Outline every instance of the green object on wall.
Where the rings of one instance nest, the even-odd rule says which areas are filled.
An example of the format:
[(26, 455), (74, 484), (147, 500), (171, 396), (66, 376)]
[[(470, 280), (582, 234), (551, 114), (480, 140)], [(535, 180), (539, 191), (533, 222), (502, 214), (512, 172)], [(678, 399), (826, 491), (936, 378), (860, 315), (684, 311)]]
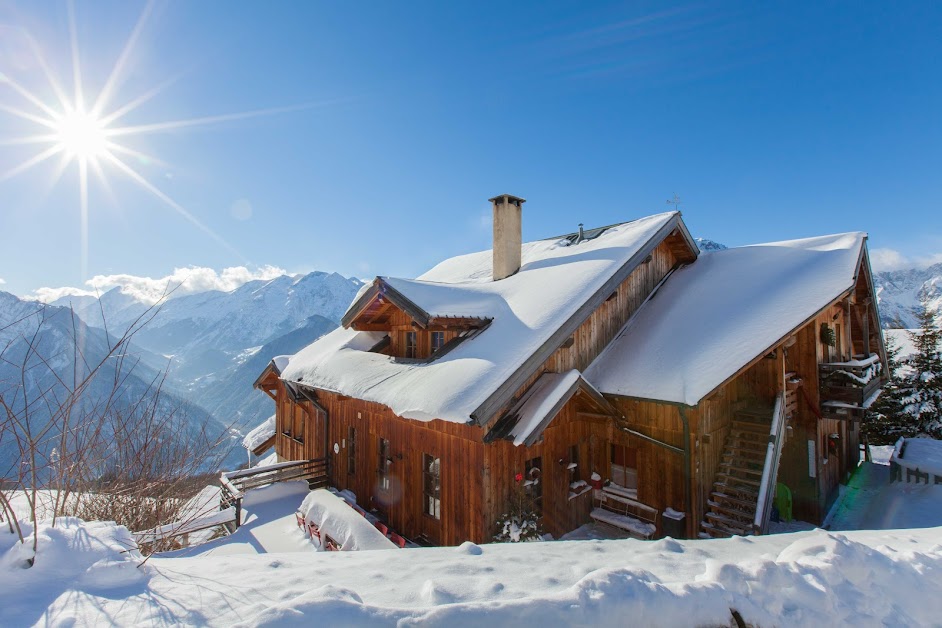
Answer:
[(790, 489), (784, 483), (777, 483), (776, 490), (776, 506), (778, 510), (781, 521), (789, 522), (793, 520), (792, 511), (792, 497)]

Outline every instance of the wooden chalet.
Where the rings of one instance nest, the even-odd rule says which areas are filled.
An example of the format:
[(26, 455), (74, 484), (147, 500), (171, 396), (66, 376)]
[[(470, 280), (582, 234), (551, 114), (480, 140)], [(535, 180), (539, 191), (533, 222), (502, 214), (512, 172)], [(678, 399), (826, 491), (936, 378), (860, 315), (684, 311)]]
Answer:
[(354, 492), (361, 507), (373, 511), (407, 537), (432, 544), (490, 541), (521, 476), (545, 531), (557, 537), (595, 519), (646, 537), (764, 533), (775, 500), (790, 492), (795, 517), (819, 524), (836, 495), (837, 486), (857, 464), (860, 415), (879, 390), (886, 364), (864, 234), (847, 234), (700, 254), (678, 211), (535, 242), (521, 243), (522, 199), (504, 194), (493, 199), (494, 250), (449, 259), (415, 280), (379, 277), (361, 291), (343, 317), (342, 326), (290, 358), (274, 359), (255, 384), (276, 402), (275, 450), (281, 460), (325, 460), (329, 484)]

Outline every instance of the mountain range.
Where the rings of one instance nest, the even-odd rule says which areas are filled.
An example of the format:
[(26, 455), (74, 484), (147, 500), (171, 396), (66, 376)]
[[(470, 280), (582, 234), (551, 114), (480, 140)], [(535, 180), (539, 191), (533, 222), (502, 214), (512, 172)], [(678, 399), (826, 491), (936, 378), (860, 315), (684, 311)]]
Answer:
[(153, 356), (158, 356), (157, 367), (168, 367), (172, 385), (191, 402), (201, 407), (218, 420), (240, 430), (258, 423), (272, 412), (271, 399), (252, 389), (252, 384), (271, 358), (277, 355), (294, 353), (335, 327), (362, 284), (360, 280), (330, 273), (316, 271), (301, 275), (283, 275), (270, 280), (251, 281), (230, 292), (209, 291), (172, 296), (155, 308), (115, 288), (98, 297), (68, 296), (54, 301), (52, 305), (69, 306), (90, 326), (98, 329), (123, 330), (143, 315), (151, 320), (134, 336), (134, 343)]
[(926, 301), (930, 310), (937, 313), (942, 312), (942, 262), (928, 267), (878, 272), (874, 273), (874, 282), (877, 292), (881, 318), (884, 328), (891, 329), (910, 329), (919, 327), (914, 313), (920, 309), (922, 300)]
[[(171, 296), (156, 308), (116, 288), (98, 296), (67, 296), (56, 300), (44, 311), (47, 321), (40, 340), (45, 348), (61, 362), (57, 367), (64, 369), (73, 365), (69, 346), (78, 330), (86, 337), (92, 354), (104, 351), (110, 338), (120, 335), (143, 316), (149, 322), (133, 337), (133, 354), (140, 362), (133, 386), (144, 386), (148, 379), (165, 370), (169, 373), (165, 391), (172, 403), (186, 404), (193, 422), (213, 421), (234, 427), (237, 433), (249, 429), (273, 412), (271, 400), (251, 386), (273, 356), (295, 353), (334, 328), (364, 282), (334, 273), (316, 272), (300, 275), (283, 275), (270, 280), (253, 280), (230, 292), (210, 291)], [(915, 309), (924, 297), (936, 312), (942, 307), (942, 263), (927, 267), (873, 273), (884, 328), (915, 328)], [(42, 305), (0, 291), (0, 347), (23, 342), (25, 326)], [(696, 238), (701, 251), (718, 251), (728, 247), (712, 240)], [(0, 383), (16, 378), (9, 363), (0, 366)]]

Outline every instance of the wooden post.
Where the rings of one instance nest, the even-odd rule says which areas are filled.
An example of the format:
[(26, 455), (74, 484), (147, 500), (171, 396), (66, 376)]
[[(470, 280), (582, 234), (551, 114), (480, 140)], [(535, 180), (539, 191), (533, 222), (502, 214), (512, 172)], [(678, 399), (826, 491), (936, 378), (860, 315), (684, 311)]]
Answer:
[(870, 356), (870, 333), (869, 328), (870, 320), (869, 322), (870, 310), (870, 301), (868, 298), (863, 305), (865, 306), (863, 321), (863, 337), (864, 359), (869, 358)]
[(241, 526), (241, 518), (242, 498), (240, 497), (235, 500), (235, 520), (234, 524), (236, 530)]

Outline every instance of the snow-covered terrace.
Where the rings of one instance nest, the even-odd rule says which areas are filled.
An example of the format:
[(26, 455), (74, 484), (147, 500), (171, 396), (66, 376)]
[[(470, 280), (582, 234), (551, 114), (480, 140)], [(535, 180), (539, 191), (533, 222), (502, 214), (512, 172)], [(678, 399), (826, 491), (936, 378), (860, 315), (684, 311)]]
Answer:
[(460, 256), (442, 262), (416, 280), (385, 278), (381, 279), (426, 313), (442, 317), (478, 317), (492, 320), (487, 329), (438, 358), (424, 363), (411, 363), (368, 351), (386, 335), (382, 332), (359, 332), (341, 327), (296, 354), (281, 375), (283, 379), (386, 405), (399, 416), (426, 421), (436, 419), (462, 423), (481, 418), (474, 414), (536, 354), (557, 349), (549, 342), (561, 333), (572, 334), (566, 327), (581, 324), (580, 312), (590, 298), (604, 289), (613, 290), (611, 283), (618, 273), (643, 261), (660, 239), (676, 228), (685, 230), (677, 212), (669, 212), (610, 227), (596, 238), (573, 245), (567, 240), (544, 240), (523, 244), (521, 269), (514, 275), (497, 282), (491, 280), (492, 253), (488, 251)]
[(779, 341), (854, 286), (866, 236), (859, 232), (764, 244), (702, 253), (696, 262), (675, 272), (636, 314), (586, 372), (586, 378), (603, 393), (630, 397), (695, 405), (758, 356), (764, 355)]

